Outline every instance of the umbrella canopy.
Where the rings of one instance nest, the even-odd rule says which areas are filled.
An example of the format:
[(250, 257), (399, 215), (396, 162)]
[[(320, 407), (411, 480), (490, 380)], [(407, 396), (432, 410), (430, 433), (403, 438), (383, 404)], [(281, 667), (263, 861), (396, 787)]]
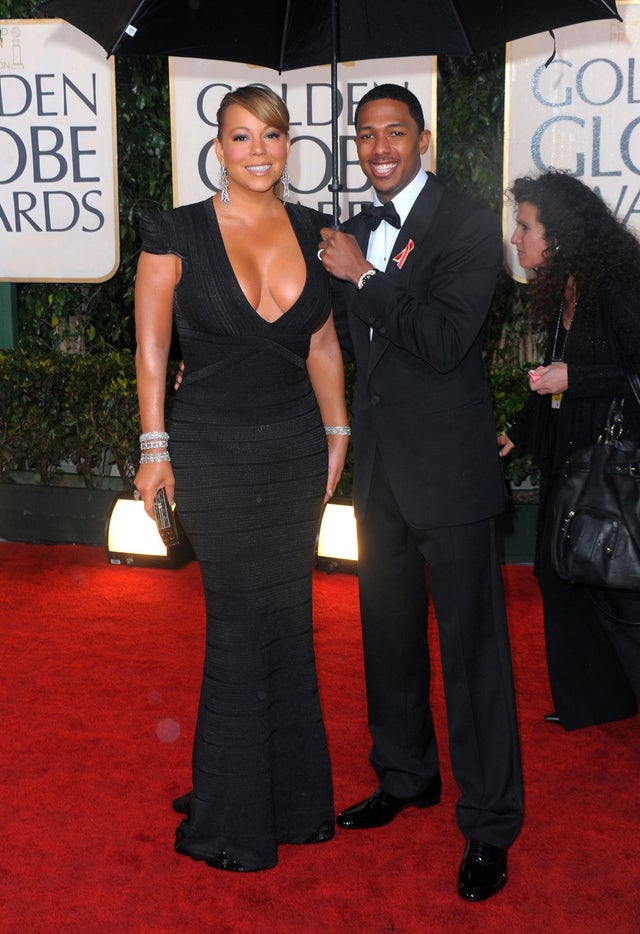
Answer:
[[(35, 11), (63, 18), (95, 39), (110, 54), (161, 54), (242, 62), (269, 67), (281, 71), (329, 63), (335, 58), (340, 61), (421, 55), (471, 55), (515, 39), (563, 26), (596, 19), (618, 17), (615, 0), (312, 0), (262, 0), (258, 3), (214, 3), (206, 0), (87, 0), (40, 0)], [(332, 30), (332, 15), (336, 16), (337, 28)]]
[(333, 220), (337, 224), (339, 209), (337, 62), (423, 55), (471, 55), (515, 39), (560, 27), (597, 19), (619, 18), (614, 0), (262, 0), (256, 3), (213, 3), (207, 0), (86, 0), (38, 0), (34, 12), (63, 18), (98, 42), (110, 54), (156, 54), (247, 63), (282, 71), (331, 63), (332, 107), (332, 170)]

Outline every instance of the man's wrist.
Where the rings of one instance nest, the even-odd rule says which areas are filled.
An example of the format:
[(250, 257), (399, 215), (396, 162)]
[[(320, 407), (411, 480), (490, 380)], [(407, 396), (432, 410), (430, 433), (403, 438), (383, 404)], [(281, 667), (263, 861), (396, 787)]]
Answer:
[(353, 285), (357, 286), (362, 276), (366, 273), (374, 269), (373, 264), (368, 261), (363, 255), (359, 261), (350, 271), (348, 275), (348, 279)]
[(361, 290), (369, 279), (376, 275), (377, 271), (374, 267), (370, 267), (363, 272), (357, 281), (356, 286), (358, 290)]

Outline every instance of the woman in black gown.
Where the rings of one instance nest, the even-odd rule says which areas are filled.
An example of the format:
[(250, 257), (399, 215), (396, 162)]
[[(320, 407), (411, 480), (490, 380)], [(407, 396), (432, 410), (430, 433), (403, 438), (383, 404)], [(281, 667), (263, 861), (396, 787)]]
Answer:
[(624, 398), (625, 437), (640, 440), (640, 408), (635, 399), (628, 373), (640, 374), (640, 244), (588, 186), (566, 173), (551, 171), (537, 177), (516, 179), (510, 193), (517, 207), (516, 230), (512, 238), (522, 268), (535, 271), (530, 287), (533, 312), (550, 328), (545, 364), (529, 372), (530, 395), (525, 407), (498, 441), (503, 457), (516, 445), (525, 445), (541, 466), (541, 482), (535, 569), (542, 594), (548, 670), (555, 711), (545, 717), (570, 730), (635, 715), (640, 694), (640, 593), (598, 590), (563, 581), (551, 564), (551, 526), (555, 493), (562, 466), (571, 453), (592, 444), (605, 426), (613, 397)]
[[(348, 443), (342, 360), (331, 313), (329, 280), (315, 254), (324, 217), (300, 205), (285, 205), (277, 196), (288, 181), (289, 119), (284, 101), (267, 89), (249, 85), (225, 96), (218, 114), (219, 136), (214, 142), (223, 177), (221, 192), (206, 201), (141, 218), (143, 245), (136, 282), (137, 374), (144, 449), (135, 483), (150, 513), (154, 494), (162, 487), (179, 503), (180, 515), (201, 568), (207, 609), (206, 651), (193, 754), (193, 789), (173, 803), (186, 816), (176, 833), (176, 850), (217, 868), (240, 871), (267, 869), (276, 864), (278, 843), (317, 843), (332, 838), (334, 817), (329, 760), (318, 696), (311, 622), (311, 582), (315, 539), (321, 507), (337, 488)], [(164, 434), (164, 390), (173, 316), (184, 360), (184, 375), (173, 406), (169, 441)]]

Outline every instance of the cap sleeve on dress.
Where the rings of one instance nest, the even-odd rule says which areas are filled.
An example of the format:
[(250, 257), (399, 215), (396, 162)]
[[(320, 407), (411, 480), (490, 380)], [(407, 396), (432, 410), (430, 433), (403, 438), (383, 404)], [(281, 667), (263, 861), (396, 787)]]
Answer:
[(153, 212), (142, 215), (139, 219), (139, 227), (142, 239), (142, 250), (149, 253), (156, 254), (164, 254), (175, 252), (168, 240), (166, 225), (162, 221), (162, 215), (158, 212)]

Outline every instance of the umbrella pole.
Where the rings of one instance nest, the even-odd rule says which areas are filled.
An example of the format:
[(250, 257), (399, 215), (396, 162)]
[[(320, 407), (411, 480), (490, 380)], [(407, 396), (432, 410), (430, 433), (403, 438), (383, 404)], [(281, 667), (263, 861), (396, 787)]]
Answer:
[(332, 162), (332, 179), (329, 189), (332, 194), (332, 204), (333, 224), (334, 228), (339, 228), (339, 193), (341, 189), (339, 182), (338, 135), (338, 66), (337, 58), (338, 48), (338, 6), (339, 0), (331, 0), (331, 29), (332, 49), (331, 72), (331, 140)]

